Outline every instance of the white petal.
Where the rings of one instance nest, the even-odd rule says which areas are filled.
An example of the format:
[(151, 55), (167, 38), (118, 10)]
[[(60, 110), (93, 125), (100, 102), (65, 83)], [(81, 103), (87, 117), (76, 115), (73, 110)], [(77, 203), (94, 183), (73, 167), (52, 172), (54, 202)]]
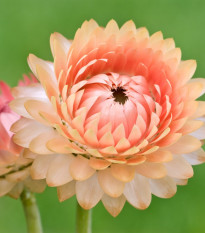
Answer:
[(79, 203), (84, 209), (88, 209), (92, 208), (99, 202), (102, 197), (103, 193), (103, 191), (100, 186), (98, 182), (97, 174), (95, 173), (93, 176), (86, 180), (82, 181), (77, 181), (76, 184), (76, 196)]
[(70, 166), (74, 158), (73, 157), (75, 156), (69, 155), (58, 154), (51, 162), (47, 172), (46, 179), (48, 185), (52, 187), (59, 186), (63, 185), (73, 180), (73, 179), (70, 173)]
[(116, 198), (111, 197), (105, 194), (104, 194), (102, 198), (102, 200), (103, 204), (108, 212), (114, 217), (116, 217), (121, 211), (124, 206), (126, 200), (124, 196), (125, 195), (122, 195)]
[(125, 185), (124, 194), (128, 202), (135, 207), (141, 209), (145, 209), (150, 205), (151, 199), (151, 194), (149, 181), (146, 177), (136, 174), (133, 180)]
[(71, 197), (75, 194), (75, 192), (76, 180), (75, 182), (74, 180), (70, 182), (61, 186), (57, 187), (57, 191), (59, 200), (61, 202)]
[(184, 154), (182, 155), (186, 160), (187, 161), (192, 165), (195, 165), (200, 164), (205, 162), (205, 153), (203, 149), (201, 148), (198, 150), (188, 154)]
[(181, 179), (185, 179), (189, 178), (193, 176), (193, 170), (191, 165), (180, 155), (173, 155), (173, 160), (169, 162), (165, 163), (164, 164), (167, 170), (167, 175), (171, 177)]
[(115, 198), (120, 196), (123, 192), (124, 188), (124, 182), (122, 182), (113, 177), (111, 173), (111, 169), (109, 168), (105, 169), (98, 172), (98, 177), (99, 183), (104, 192), (110, 196)]
[(171, 178), (167, 176), (161, 179), (150, 179), (150, 182), (151, 192), (155, 195), (161, 198), (169, 198), (173, 196), (176, 192), (177, 188), (176, 187), (176, 182)]

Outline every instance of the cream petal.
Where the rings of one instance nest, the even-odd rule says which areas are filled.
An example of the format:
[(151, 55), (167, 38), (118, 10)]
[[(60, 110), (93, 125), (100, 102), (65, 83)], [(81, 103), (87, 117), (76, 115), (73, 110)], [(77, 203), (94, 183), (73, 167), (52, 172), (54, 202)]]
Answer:
[(119, 32), (119, 28), (115, 20), (110, 20), (106, 26), (104, 30), (105, 34), (107, 34), (107, 36), (109, 36), (113, 34), (118, 34)]
[(15, 134), (13, 138), (14, 142), (19, 145), (24, 147), (28, 148), (31, 141), (36, 137), (42, 133), (47, 131), (49, 128), (33, 120), (30, 123), (27, 127), (22, 129)]
[(198, 150), (188, 154), (184, 154), (182, 155), (185, 160), (186, 158), (186, 161), (192, 165), (195, 165), (200, 164), (205, 162), (205, 153), (203, 149), (202, 148), (198, 149)]
[(48, 131), (39, 135), (31, 141), (29, 145), (29, 149), (33, 152), (39, 154), (53, 154), (53, 152), (48, 149), (46, 145), (48, 141), (55, 137), (57, 136), (55, 135), (58, 135), (54, 129), (53, 128), (49, 128), (51, 129), (48, 129)]
[[(203, 84), (199, 82), (191, 83), (189, 82), (185, 87), (186, 94), (185, 98), (187, 99), (185, 100), (194, 100), (198, 98), (201, 94), (202, 92), (203, 94)], [(194, 80), (193, 78), (192, 80)]]
[(18, 199), (23, 190), (24, 187), (22, 182), (20, 183), (15, 184), (15, 185), (8, 194), (9, 196), (15, 199)]
[(11, 163), (15, 163), (13, 162), (17, 160), (19, 155), (17, 155), (6, 150), (0, 150), (0, 166), (7, 165)]
[[(202, 126), (203, 126), (203, 122), (201, 121), (192, 120), (188, 120), (179, 131), (179, 132), (183, 134), (186, 134), (193, 133), (190, 135), (195, 134), (199, 136), (199, 137), (202, 136), (201, 133), (201, 128), (203, 128), (202, 132), (204, 130), (205, 130)], [(199, 129), (198, 135), (196, 132), (198, 131), (198, 130)]]
[(119, 180), (123, 182), (127, 182), (131, 181), (134, 177), (135, 173), (135, 167), (127, 165), (121, 164), (112, 164), (111, 167), (111, 172), (114, 177)]
[(47, 98), (45, 91), (40, 83), (32, 83), (31, 85), (27, 86), (19, 86), (12, 88), (12, 94), (15, 99), (20, 98), (27, 97), (31, 99), (35, 99), (35, 98), (43, 100), (48, 100), (48, 96)]
[(109, 166), (110, 166), (111, 163), (106, 160), (102, 159), (99, 159), (91, 157), (89, 163), (89, 164), (93, 169), (97, 170), (101, 170), (105, 169)]
[(100, 138), (99, 143), (101, 147), (105, 147), (114, 146), (114, 140), (112, 135), (111, 132), (107, 132)]
[(22, 152), (19, 156), (17, 160), (15, 161), (15, 165), (20, 166), (18, 165), (22, 166), (25, 166), (30, 165), (33, 161), (33, 159), (24, 158), (23, 155), (24, 151), (22, 151)]
[[(54, 32), (55, 33), (51, 34), (50, 39), (50, 45), (53, 57), (55, 57), (58, 47), (59, 46), (61, 47), (60, 50), (61, 48), (66, 56), (68, 52), (71, 45), (72, 41), (71, 41), (67, 39), (62, 35), (60, 33)], [(56, 48), (55, 42), (56, 44), (56, 40), (58, 42), (58, 46)]]
[(56, 119), (55, 123), (59, 123), (61, 122), (59, 117), (58, 116), (55, 112), (52, 105), (49, 101), (31, 100), (29, 100), (24, 103), (24, 105), (26, 110), (32, 118), (41, 123), (46, 125), (50, 124), (41, 116), (41, 113), (49, 113), (52, 117), (52, 119)]
[(181, 62), (178, 68), (177, 75), (176, 74), (177, 79), (176, 82), (181, 85), (185, 84), (186, 82), (190, 80), (194, 73), (196, 69), (196, 61), (194, 60), (188, 60), (184, 61), (181, 61)]
[(102, 198), (102, 202), (107, 211), (114, 217), (116, 217), (121, 211), (124, 206), (126, 200), (124, 196), (125, 195), (122, 195), (116, 198), (111, 197), (105, 194), (104, 194)]
[(35, 180), (31, 179), (30, 175), (24, 182), (25, 187), (29, 189), (31, 192), (40, 193), (44, 191), (46, 187), (46, 181), (44, 180)]
[(173, 155), (173, 160), (167, 163), (164, 163), (164, 167), (165, 166), (167, 171), (167, 175), (171, 177), (181, 179), (185, 179), (189, 178), (193, 176), (193, 171), (192, 167), (182, 156), (178, 155)]
[(146, 155), (147, 161), (152, 162), (158, 163), (171, 161), (172, 159), (172, 153), (170, 151), (166, 150), (159, 150), (154, 152), (150, 154), (148, 154)]
[(3, 175), (4, 175), (9, 172), (12, 171), (13, 168), (12, 167), (6, 168), (8, 167), (0, 167), (0, 176)]
[(90, 154), (94, 156), (94, 157), (101, 158), (103, 157), (102, 154), (101, 155), (97, 149), (89, 149), (89, 147), (86, 151)]
[(44, 88), (49, 99), (51, 99), (52, 96), (58, 97), (59, 95), (59, 93), (57, 81), (55, 76), (54, 73), (52, 65), (53, 64), (49, 64), (49, 68), (47, 65), (47, 67), (41, 64), (36, 64), (36, 68), (37, 76)]
[(124, 194), (128, 202), (136, 208), (141, 209), (145, 209), (150, 205), (151, 199), (151, 194), (149, 181), (146, 177), (136, 174), (133, 180), (125, 185)]
[(205, 139), (205, 125), (203, 124), (199, 129), (189, 134), (192, 136), (200, 140), (201, 140)]
[(188, 181), (188, 179), (180, 179), (174, 178), (174, 182), (175, 181), (177, 185), (187, 185)]
[(188, 82), (191, 84), (196, 83), (197, 84), (201, 84), (202, 85), (202, 89), (199, 96), (196, 97), (202, 96), (205, 92), (205, 79), (203, 78), (195, 78), (193, 79), (192, 79)]
[(151, 192), (155, 195), (161, 198), (169, 198), (176, 194), (176, 190), (177, 192), (176, 182), (171, 178), (167, 176), (161, 179), (154, 179), (156, 180), (150, 179), (150, 184)]
[(200, 148), (202, 144), (201, 143), (199, 140), (192, 136), (188, 135), (185, 135), (181, 137), (176, 143), (171, 146), (166, 148), (166, 149), (170, 151), (174, 154), (180, 154), (189, 153), (194, 151)]
[(123, 192), (124, 188), (124, 182), (122, 182), (113, 177), (113, 175), (111, 173), (111, 169), (108, 168), (104, 170), (98, 172), (98, 177), (99, 183), (104, 192), (108, 195), (115, 198), (120, 196)]
[(40, 67), (46, 71), (51, 75), (52, 80), (49, 80), (55, 82), (57, 85), (57, 81), (55, 79), (53, 69), (53, 63), (46, 61), (43, 60), (39, 58), (32, 54), (29, 54), (28, 59), (28, 63), (30, 68), (36, 77), (38, 77), (41, 82), (42, 80), (40, 79), (44, 79), (40, 76), (42, 75), (38, 75), (37, 68), (37, 66)]
[(86, 209), (90, 209), (94, 207), (101, 199), (103, 194), (103, 191), (100, 186), (98, 182), (98, 178), (96, 173), (88, 179), (83, 181), (77, 181), (76, 184), (76, 197), (78, 201), (82, 208)]
[(22, 129), (28, 126), (32, 121), (33, 120), (26, 118), (22, 117), (12, 125), (10, 129), (11, 132), (16, 133)]
[(67, 155), (59, 154), (51, 162), (47, 172), (46, 179), (47, 184), (52, 187), (59, 186), (63, 185), (73, 180), (69, 170), (73, 160), (74, 160), (74, 156), (70, 155)]
[(89, 159), (86, 158), (82, 156), (79, 155), (75, 157), (75, 158), (71, 164), (70, 169), (70, 173), (73, 178), (73, 179), (78, 180), (80, 181), (85, 180), (92, 176), (95, 172), (95, 169), (91, 168), (89, 164)]
[(191, 119), (199, 118), (200, 117), (205, 115), (205, 102), (203, 101), (197, 101), (198, 105), (196, 111), (195, 110), (194, 114), (191, 115)]
[(57, 153), (66, 154), (70, 154), (71, 152), (70, 144), (69, 140), (64, 137), (59, 135), (59, 136), (52, 139), (48, 141), (46, 145), (49, 150)]
[(131, 146), (129, 140), (128, 140), (125, 138), (121, 138), (115, 147), (118, 152), (122, 152), (131, 148), (129, 147)]
[(101, 153), (108, 155), (117, 155), (118, 153), (114, 146), (109, 146), (111, 147), (107, 147), (100, 150)]
[(75, 194), (76, 181), (72, 180), (74, 181), (72, 181), (61, 186), (57, 187), (57, 191), (59, 200), (61, 202), (65, 200), (70, 198), (71, 197)]
[(23, 154), (23, 158), (28, 159), (34, 160), (37, 156), (38, 155), (32, 152), (28, 149), (24, 149), (23, 152), (22, 156)]
[(136, 165), (144, 163), (146, 161), (146, 157), (142, 155), (135, 155), (137, 156), (129, 159), (127, 159), (127, 164), (130, 165)]
[(135, 33), (136, 33), (136, 28), (135, 24), (132, 20), (128, 20), (130, 21), (125, 22), (120, 29), (120, 33), (123, 34), (131, 31)]
[(89, 144), (94, 147), (98, 147), (99, 145), (99, 144), (96, 133), (93, 131), (95, 130), (89, 129), (85, 132), (84, 137), (88, 144)]
[(6, 175), (6, 180), (8, 180), (10, 182), (18, 182), (22, 181), (28, 177), (30, 173), (30, 168), (26, 168), (28, 169), (25, 169), (11, 173), (11, 174)]
[(45, 179), (46, 177), (47, 172), (50, 165), (53, 160), (54, 158), (55, 160), (56, 155), (38, 155), (35, 159), (31, 167), (31, 177), (34, 179)]
[(30, 115), (26, 110), (24, 106), (24, 103), (32, 98), (30, 97), (22, 97), (24, 98), (19, 98), (12, 100), (9, 104), (10, 108), (16, 113), (19, 115), (27, 118), (32, 119), (32, 117)]
[(0, 179), (0, 197), (3, 196), (9, 192), (10, 192), (13, 187), (14, 187), (15, 183), (11, 182), (8, 181), (4, 179)]
[(139, 152), (139, 148), (138, 148), (134, 146), (135, 147), (132, 147), (124, 152), (120, 154), (124, 156), (125, 155), (131, 155), (135, 154)]
[(146, 161), (146, 162), (143, 163), (136, 166), (136, 172), (146, 177), (154, 179), (159, 179), (165, 177), (167, 173), (165, 168), (163, 164), (159, 163), (154, 163)]
[(162, 147), (166, 147), (172, 145), (178, 141), (182, 135), (181, 133), (171, 133), (169, 134), (164, 138), (158, 142), (157, 143), (158, 146)]
[(64, 37), (60, 34), (55, 32), (51, 35), (50, 40), (51, 48), (54, 59), (54, 61), (56, 76), (58, 77), (61, 70), (66, 68), (67, 59), (67, 55), (70, 47), (71, 46), (71, 42), (69, 41)]

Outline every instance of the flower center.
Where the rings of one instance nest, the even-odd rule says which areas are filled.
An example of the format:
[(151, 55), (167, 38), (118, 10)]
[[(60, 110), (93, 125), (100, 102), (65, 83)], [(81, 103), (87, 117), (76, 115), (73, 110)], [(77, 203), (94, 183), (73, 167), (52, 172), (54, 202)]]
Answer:
[(115, 88), (111, 89), (114, 100), (114, 101), (124, 105), (128, 98), (126, 94), (126, 90), (121, 87), (116, 87), (118, 88), (113, 89)]

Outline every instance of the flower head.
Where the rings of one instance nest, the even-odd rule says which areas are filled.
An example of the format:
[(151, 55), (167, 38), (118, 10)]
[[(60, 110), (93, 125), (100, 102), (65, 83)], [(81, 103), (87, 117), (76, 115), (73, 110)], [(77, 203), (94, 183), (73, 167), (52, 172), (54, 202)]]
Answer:
[[(0, 135), (0, 196), (6, 195), (6, 194), (14, 198), (18, 198), (22, 191), (25, 186), (32, 191), (39, 192), (43, 191), (45, 187), (45, 181), (33, 181), (30, 176), (30, 167), (33, 160), (31, 158), (29, 159), (23, 158), (23, 153), (29, 156), (35, 156), (35, 154), (31, 153), (28, 149), (24, 149), (13, 142), (13, 134), (10, 130), (13, 123), (20, 119), (20, 116), (14, 112), (10, 109), (9, 104), (13, 99), (10, 88), (7, 84), (2, 81), (0, 81)], [(26, 86), (37, 81), (32, 74), (32, 81), (25, 75), (24, 80), (19, 82), (19, 86)]]
[[(99, 27), (94, 20), (83, 22), (82, 27), (77, 31), (73, 41), (68, 40), (58, 33), (52, 34), (50, 40), (54, 63), (42, 60), (33, 55), (29, 55), (28, 62), (31, 69), (42, 85), (38, 84), (33, 87), (24, 88), (16, 87), (15, 92), (16, 99), (12, 103), (13, 110), (24, 117), (13, 128), (16, 133), (14, 137), (16, 143), (29, 148), (33, 152), (41, 154), (36, 157), (31, 169), (33, 179), (46, 179), (48, 186), (57, 186), (59, 199), (62, 201), (75, 194), (80, 205), (86, 209), (92, 208), (101, 200), (108, 211), (115, 216), (121, 211), (126, 200), (135, 207), (141, 209), (147, 208), (151, 201), (151, 194), (164, 198), (172, 197), (176, 191), (176, 185), (184, 185), (193, 174), (192, 164), (198, 164), (205, 161), (205, 155), (201, 147), (201, 140), (204, 136), (203, 122), (195, 119), (205, 115), (205, 102), (195, 101), (204, 91), (205, 84), (203, 79), (190, 80), (196, 69), (196, 64), (195, 60), (181, 61), (181, 50), (175, 47), (173, 39), (163, 39), (162, 33), (158, 32), (150, 36), (146, 28), (136, 29), (133, 21), (128, 21), (119, 29), (115, 21), (111, 20), (105, 28)], [(28, 125), (19, 131), (18, 126), (23, 125), (26, 117)], [(195, 136), (191, 135), (195, 131)]]

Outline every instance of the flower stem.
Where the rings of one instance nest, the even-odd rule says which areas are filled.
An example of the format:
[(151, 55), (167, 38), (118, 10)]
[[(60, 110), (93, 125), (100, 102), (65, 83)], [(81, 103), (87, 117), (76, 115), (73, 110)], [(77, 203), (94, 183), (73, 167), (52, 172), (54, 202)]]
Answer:
[(24, 190), (21, 195), (21, 201), (23, 206), (26, 219), (27, 225), (27, 233), (41, 233), (43, 232), (42, 229), (40, 215), (37, 205), (36, 200), (34, 194), (27, 190)]
[(90, 233), (92, 232), (91, 227), (91, 210), (87, 210), (83, 209), (77, 202), (77, 206), (76, 221), (76, 233)]

